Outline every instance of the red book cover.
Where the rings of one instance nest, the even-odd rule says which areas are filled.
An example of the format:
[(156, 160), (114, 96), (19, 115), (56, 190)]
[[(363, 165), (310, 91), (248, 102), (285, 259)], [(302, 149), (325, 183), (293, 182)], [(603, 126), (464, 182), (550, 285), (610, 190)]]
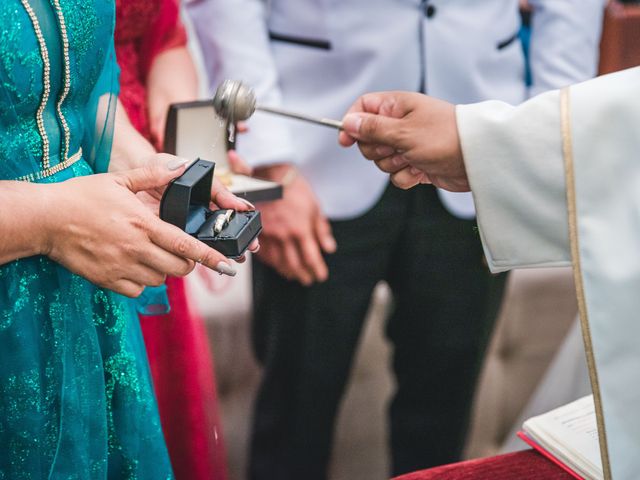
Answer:
[(563, 463), (540, 445), (536, 442), (523, 431), (519, 431), (517, 434), (520, 439), (522, 440), (541, 454), (548, 459), (578, 480), (585, 480), (585, 479)]

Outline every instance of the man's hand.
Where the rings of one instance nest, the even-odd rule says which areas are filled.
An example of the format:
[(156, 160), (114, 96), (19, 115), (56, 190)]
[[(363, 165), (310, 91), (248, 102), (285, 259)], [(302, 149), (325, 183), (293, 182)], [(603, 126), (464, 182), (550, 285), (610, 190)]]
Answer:
[(227, 155), (229, 167), (231, 171), (235, 174), (249, 176), (253, 176), (253, 168), (246, 163), (238, 154), (235, 150), (229, 150)]
[(381, 170), (391, 174), (391, 180), (396, 186), (406, 189), (421, 183), (430, 183), (450, 191), (470, 191), (462, 155), (456, 121), (454, 105), (418, 93), (398, 92), (383, 92), (364, 95), (357, 100), (344, 117), (344, 131), (340, 132), (339, 141), (345, 148), (357, 142), (362, 154), (367, 158), (374, 161)]
[[(316, 199), (309, 185), (303, 177), (297, 174), (291, 183), (285, 186), (283, 199), (265, 204), (261, 208), (263, 227), (261, 242), (260, 260), (269, 265), (289, 280), (296, 280), (306, 286), (327, 280), (329, 273), (321, 252), (332, 253), (336, 251), (336, 244), (329, 222), (320, 210)], [(278, 165), (262, 169), (257, 173), (261, 177), (279, 181), (286, 177), (293, 167), (286, 165)]]
[(166, 275), (183, 276), (190, 272), (198, 262), (221, 273), (235, 276), (235, 272), (223, 255), (174, 226), (162, 221), (143, 205), (135, 193), (157, 189), (185, 171), (185, 163), (175, 159), (165, 165), (156, 164), (125, 172), (86, 176), (47, 186), (46, 202), (55, 214), (44, 217), (41, 228), (46, 241), (40, 252), (94, 283), (128, 296), (138, 296), (145, 286), (155, 286), (163, 283)]
[(164, 142), (164, 137), (167, 114), (170, 105), (174, 103), (186, 102), (196, 100), (198, 93), (198, 81), (196, 69), (188, 50), (185, 46), (178, 46), (174, 48), (166, 49), (155, 56), (148, 73), (147, 79), (147, 102), (150, 133), (154, 145), (158, 150), (162, 150)]

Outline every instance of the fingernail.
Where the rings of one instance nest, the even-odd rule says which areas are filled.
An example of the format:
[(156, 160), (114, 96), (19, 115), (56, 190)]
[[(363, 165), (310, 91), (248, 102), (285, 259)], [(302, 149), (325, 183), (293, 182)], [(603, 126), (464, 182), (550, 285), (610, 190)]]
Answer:
[(256, 208), (252, 203), (247, 200), (243, 198), (238, 197), (240, 201), (241, 201), (251, 208), (251, 209), (255, 210)]
[(420, 175), (423, 173), (421, 170), (415, 167), (411, 167), (410, 169), (410, 173), (415, 176)]
[(234, 269), (228, 264), (224, 262), (219, 262), (217, 265), (215, 270), (222, 275), (227, 275), (232, 277), (236, 275), (237, 271)]
[(355, 114), (349, 114), (344, 117), (343, 126), (344, 131), (348, 133), (355, 133), (355, 134), (359, 133), (361, 125), (363, 120), (361, 115)]
[(189, 163), (189, 160), (184, 158), (178, 157), (174, 157), (167, 162), (167, 167), (170, 171), (174, 171), (179, 169), (188, 163)]

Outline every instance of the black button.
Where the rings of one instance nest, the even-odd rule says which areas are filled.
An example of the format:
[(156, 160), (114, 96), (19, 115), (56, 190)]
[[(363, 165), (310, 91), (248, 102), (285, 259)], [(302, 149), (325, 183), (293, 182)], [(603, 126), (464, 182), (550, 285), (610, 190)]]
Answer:
[(433, 5), (430, 4), (426, 6), (425, 10), (425, 14), (427, 18), (431, 18), (435, 15), (436, 11), (436, 7)]

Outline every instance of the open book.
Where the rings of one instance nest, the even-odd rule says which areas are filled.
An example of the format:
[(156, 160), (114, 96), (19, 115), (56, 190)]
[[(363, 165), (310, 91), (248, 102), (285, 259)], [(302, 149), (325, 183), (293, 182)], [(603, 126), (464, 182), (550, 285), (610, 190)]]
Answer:
[(603, 480), (603, 473), (598, 438), (597, 425), (593, 397), (590, 395), (546, 413), (527, 420), (523, 425), (523, 430), (517, 434), (524, 441), (577, 478), (588, 480)]

